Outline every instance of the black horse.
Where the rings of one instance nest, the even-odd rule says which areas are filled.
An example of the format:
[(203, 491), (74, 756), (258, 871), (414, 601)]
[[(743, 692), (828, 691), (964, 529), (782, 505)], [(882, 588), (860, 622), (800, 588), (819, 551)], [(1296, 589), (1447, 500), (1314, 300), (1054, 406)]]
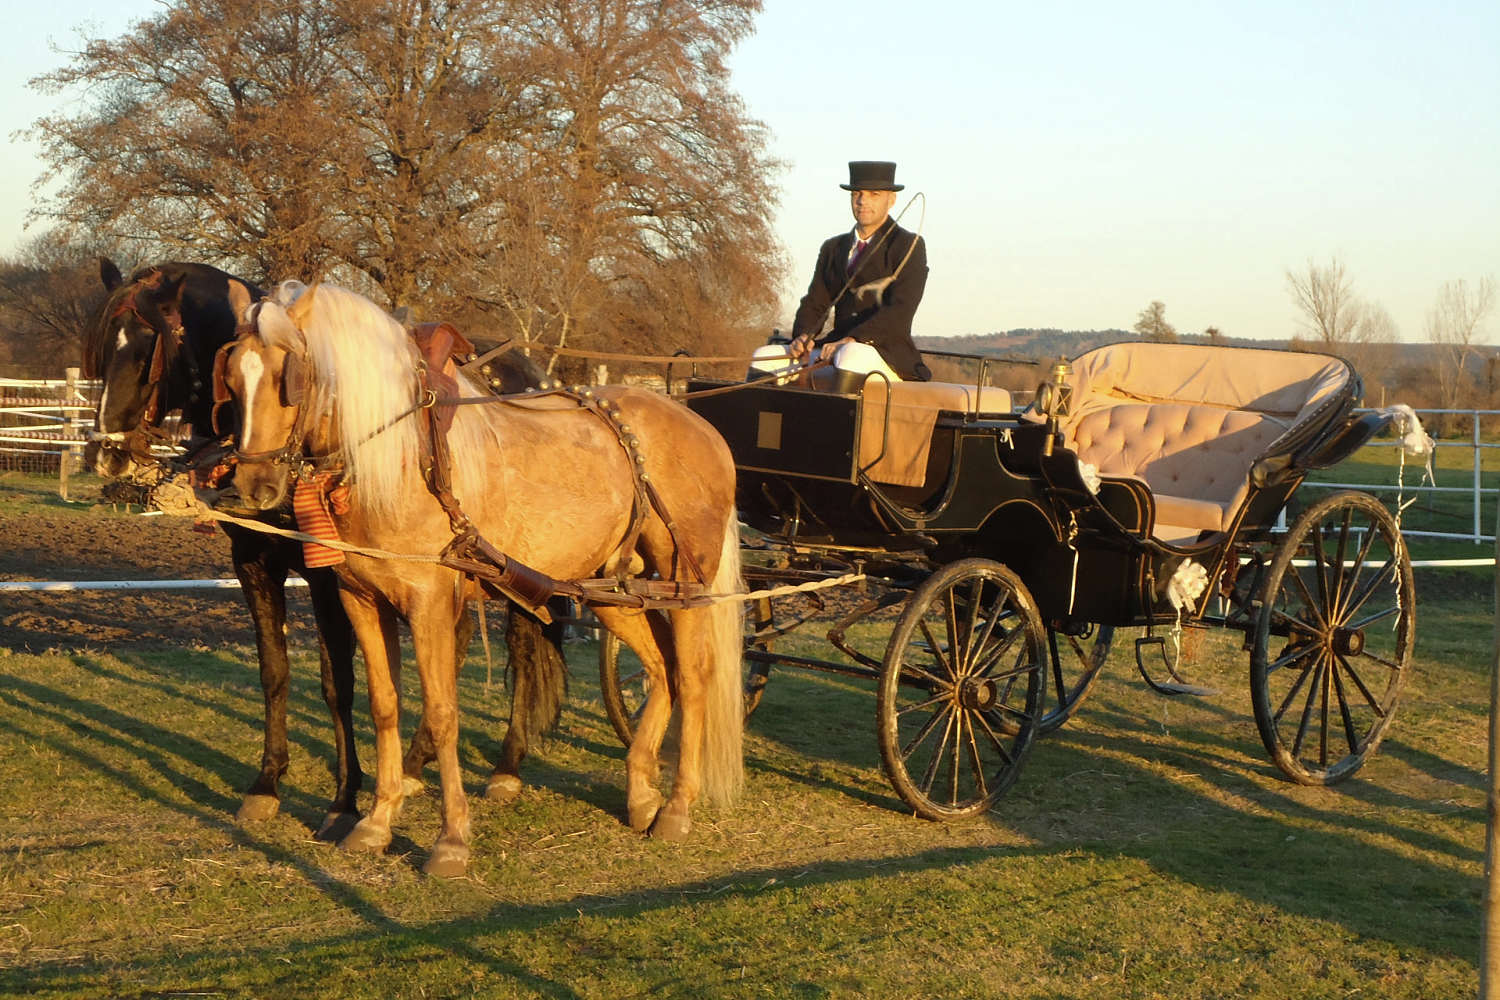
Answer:
[[(252, 300), (263, 295), (258, 287), (203, 264), (172, 262), (139, 268), (126, 280), (113, 262), (100, 258), (101, 278), (109, 294), (85, 337), (85, 373), (104, 382), (93, 435), (85, 456), (100, 474), (114, 479), (154, 466), (153, 446), (174, 445), (175, 462), (201, 476), (222, 452), (214, 425), (212, 375), (215, 352), (234, 338), (238, 320), (230, 303), (231, 282), (242, 286)], [(335, 570), (305, 568), (302, 543), (225, 523), (233, 564), (254, 624), (265, 708), (265, 739), (260, 769), (246, 793), (237, 816), (243, 821), (267, 820), (280, 810), (278, 783), (288, 767), (286, 716), (289, 667), (285, 634), (285, 581), (294, 570), (307, 581), (318, 631), (323, 692), (334, 723), (337, 789), (317, 834), (321, 839), (338, 840), (359, 818), (355, 799), (363, 780), (352, 735), (354, 637), (339, 596)], [(523, 609), (511, 607), (506, 635), (513, 696), (511, 723), (486, 794), (506, 800), (520, 791), (519, 767), (531, 744), (556, 724), (567, 687), (560, 626), (546, 626)], [(512, 392), (539, 385), (543, 373), (519, 351), (510, 351), (488, 365), (497, 391)], [(424, 726), (416, 734), (403, 764), (407, 778), (419, 782), (422, 767), (433, 759), (432, 741)], [(270, 522), (290, 527), (289, 510), (259, 516)], [(461, 651), (468, 645), (468, 618), (457, 640)]]

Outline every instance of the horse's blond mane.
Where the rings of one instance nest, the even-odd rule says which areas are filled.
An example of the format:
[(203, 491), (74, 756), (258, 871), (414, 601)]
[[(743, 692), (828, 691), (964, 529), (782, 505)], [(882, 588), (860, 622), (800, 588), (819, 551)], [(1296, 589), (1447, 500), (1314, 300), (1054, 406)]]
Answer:
[[(417, 395), (416, 350), (405, 328), (375, 303), (352, 291), (324, 283), (308, 290), (286, 286), (262, 310), (280, 310), (283, 299), (297, 319), (305, 351), (314, 371), (315, 392), (309, 402), (313, 413), (334, 418), (347, 476), (353, 487), (350, 499), (370, 517), (389, 517), (413, 490), (425, 491), (420, 472), (422, 422), (413, 411)], [(494, 440), (492, 423), (481, 414), (469, 412), (486, 407), (461, 407), (449, 436), (456, 456)], [(460, 377), (462, 396), (483, 395), (481, 389)], [(257, 327), (273, 336), (279, 324), (265, 319)], [(458, 486), (463, 494), (462, 463), (458, 463)], [(301, 296), (311, 294), (306, 302), (296, 302)]]

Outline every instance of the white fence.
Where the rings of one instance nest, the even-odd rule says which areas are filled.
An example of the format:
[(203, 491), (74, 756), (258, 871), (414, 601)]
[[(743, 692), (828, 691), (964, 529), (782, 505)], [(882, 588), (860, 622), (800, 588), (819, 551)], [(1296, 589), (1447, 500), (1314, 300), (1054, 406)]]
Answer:
[(60, 471), (64, 477), (76, 463), (93, 425), (93, 414), (100, 389), (98, 381), (80, 379), (77, 368), (69, 368), (65, 378), (36, 380), (0, 379), (0, 468), (16, 468), (34, 472)]
[[(1438, 474), (1458, 475), (1467, 480), (1463, 485), (1443, 485), (1429, 484), (1422, 481), (1423, 467), (1420, 461), (1407, 460), (1404, 477), (1400, 487), (1403, 495), (1468, 495), (1471, 515), (1468, 532), (1413, 529), (1403, 522), (1402, 533), (1408, 536), (1470, 541), (1476, 544), (1496, 542), (1494, 534), (1484, 532), (1485, 524), (1494, 525), (1493, 518), (1486, 520), (1482, 512), (1482, 502), (1486, 494), (1482, 480), (1484, 452), (1488, 449), (1500, 448), (1500, 442), (1485, 442), (1481, 435), (1481, 418), (1500, 415), (1500, 410), (1422, 409), (1416, 411), (1424, 420), (1429, 415), (1450, 415), (1469, 420), (1471, 432), (1468, 440), (1447, 439), (1435, 441), (1437, 453), (1459, 449), (1468, 453), (1468, 469), (1447, 469)], [(1369, 489), (1371, 484), (1323, 481), (1307, 481), (1303, 487)], [(1399, 447), (1399, 442), (1392, 440), (1374, 440), (1365, 447)], [(1491, 488), (1490, 495), (1493, 500), (1497, 491)], [(1397, 486), (1394, 481), (1389, 485), (1393, 488)]]

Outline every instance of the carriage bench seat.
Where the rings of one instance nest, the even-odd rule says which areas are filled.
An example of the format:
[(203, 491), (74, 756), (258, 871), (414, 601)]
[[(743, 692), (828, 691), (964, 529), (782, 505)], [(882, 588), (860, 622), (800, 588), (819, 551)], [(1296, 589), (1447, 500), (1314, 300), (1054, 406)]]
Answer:
[(1103, 477), (1136, 478), (1151, 492), (1156, 512), (1151, 535), (1163, 542), (1188, 545), (1204, 533), (1232, 530), (1250, 491), (1251, 473), (1256, 463), (1301, 437), (1309, 426), (1328, 419), (1332, 408), (1347, 404), (1347, 388), (1355, 376), (1347, 363), (1329, 356), (1295, 352), (1189, 344), (1130, 342), (1098, 348), (1073, 361), (1071, 414), (1059, 425), (1066, 445)]
[(945, 411), (979, 416), (1011, 416), (1012, 402), (1009, 391), (997, 387), (958, 383), (906, 381), (888, 383), (879, 377), (865, 380), (861, 396), (859, 464), (873, 482), (901, 486), (923, 486), (927, 474), (929, 453), (938, 416)]

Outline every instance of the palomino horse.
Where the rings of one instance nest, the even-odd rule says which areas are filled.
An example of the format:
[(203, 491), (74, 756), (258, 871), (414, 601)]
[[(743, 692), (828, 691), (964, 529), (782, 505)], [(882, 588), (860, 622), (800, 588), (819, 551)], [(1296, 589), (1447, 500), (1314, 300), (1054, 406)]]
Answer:
[[(230, 290), (242, 302), (262, 296), (255, 287), (213, 267), (194, 263), (169, 262), (137, 269), (127, 280), (110, 260), (100, 259), (101, 278), (109, 295), (86, 334), (85, 368), (104, 383), (88, 458), (101, 476), (112, 477), (150, 471), (152, 442), (170, 442), (163, 427), (169, 414), (181, 414), (176, 439), (190, 454), (215, 444), (211, 375), (217, 349), (234, 339), (237, 321)], [(279, 783), (288, 766), (287, 709), (289, 673), (285, 588), (288, 573), (295, 570), (307, 580), (318, 630), (323, 692), (333, 720), (337, 761), (337, 787), (318, 835), (336, 840), (358, 821), (356, 796), (363, 782), (352, 733), (354, 635), (338, 594), (337, 578), (331, 569), (306, 568), (302, 544), (225, 522), (234, 569), (254, 625), (264, 699), (264, 748), (260, 765), (238, 812), (243, 821), (264, 820), (280, 811)], [(506, 798), (520, 789), (519, 766), (531, 742), (545, 734), (558, 718), (566, 683), (565, 667), (557, 643), (560, 635), (546, 636), (538, 619), (517, 609), (510, 615), (507, 640), (514, 689), (511, 722), (491, 784), (492, 794)], [(513, 391), (538, 383), (542, 374), (517, 351), (498, 360), (498, 374)], [(403, 769), (415, 782), (434, 753), (429, 735), (422, 729), (415, 737)], [(262, 518), (275, 523), (279, 516), (273, 511)]]
[[(350, 553), (341, 568), (342, 594), (365, 656), (377, 739), (376, 803), (342, 845), (378, 851), (386, 848), (402, 797), (397, 736), (397, 615), (408, 621), (442, 778), (442, 829), (424, 871), (460, 875), (468, 862), (469, 816), (456, 750), (457, 708), (451, 633), (468, 585), (460, 572), (430, 560), (454, 539), (454, 522), (424, 478), (436, 439), (426, 436), (418, 358), (402, 327), (370, 301), (344, 289), (289, 283), (250, 310), (240, 337), (220, 369), (241, 411), (239, 486), (242, 496), (268, 508), (281, 503), (293, 459), (338, 469), (349, 490), (346, 506), (332, 504), (332, 518), (342, 540), (385, 555)], [(614, 387), (594, 390), (614, 420), (565, 393), (455, 407), (445, 441), (451, 456), (451, 491), (479, 536), (506, 556), (558, 581), (637, 574), (721, 594), (741, 590), (734, 469), (728, 448), (711, 426), (679, 404), (646, 390)], [(741, 605), (735, 600), (663, 611), (601, 603), (584, 597), (603, 625), (636, 651), (654, 683), (627, 760), (627, 808), (631, 828), (673, 840), (689, 834), (691, 806), (701, 793), (728, 803), (742, 786)], [(657, 788), (658, 754), (676, 695), (681, 705), (681, 739), (674, 785), (665, 804)], [(460, 376), (461, 397), (481, 395)]]

